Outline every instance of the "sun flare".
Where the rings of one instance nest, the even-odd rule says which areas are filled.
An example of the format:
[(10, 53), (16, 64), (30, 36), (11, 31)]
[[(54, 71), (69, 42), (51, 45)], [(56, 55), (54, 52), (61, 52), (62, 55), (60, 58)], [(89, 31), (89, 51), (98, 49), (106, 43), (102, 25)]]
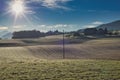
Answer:
[(20, 21), (18, 20), (22, 20), (22, 19), (27, 21), (30, 25), (32, 25), (30, 20), (28, 16), (27, 18), (27, 16), (34, 13), (34, 11), (32, 11), (31, 7), (27, 6), (27, 2), (28, 4), (27, 0), (11, 0), (8, 4), (8, 10), (7, 8), (6, 14), (11, 14), (14, 18), (13, 26), (14, 24), (15, 26), (17, 22), (17, 25)]
[(11, 7), (13, 13), (17, 15), (20, 15), (24, 13), (25, 9), (23, 2), (19, 0), (15, 1), (14, 1)]

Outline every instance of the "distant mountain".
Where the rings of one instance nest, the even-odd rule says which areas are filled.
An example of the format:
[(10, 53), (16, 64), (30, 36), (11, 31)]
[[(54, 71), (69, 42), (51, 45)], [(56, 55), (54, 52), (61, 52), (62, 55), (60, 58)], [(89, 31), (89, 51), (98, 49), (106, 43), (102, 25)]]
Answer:
[(0, 34), (0, 38), (5, 39), (11, 39), (12, 37), (12, 32), (6, 31), (1, 31)]
[(110, 22), (112, 23), (103, 24), (97, 27), (98, 28), (104, 28), (102, 29), (107, 28), (109, 30), (120, 30), (120, 20), (116, 20), (118, 21)]

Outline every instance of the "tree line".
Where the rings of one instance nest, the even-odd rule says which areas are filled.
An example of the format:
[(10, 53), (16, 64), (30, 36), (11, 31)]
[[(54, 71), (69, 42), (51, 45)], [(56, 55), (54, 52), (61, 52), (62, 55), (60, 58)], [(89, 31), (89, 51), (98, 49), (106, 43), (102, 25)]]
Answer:
[(77, 31), (71, 32), (70, 32), (65, 36), (70, 37), (84, 37), (89, 35), (94, 36), (120, 36), (120, 31), (116, 31), (112, 30), (112, 31), (107, 29), (107, 28), (102, 29), (104, 28), (85, 28), (87, 29), (82, 29)]
[(83, 33), (85, 34), (83, 35), (117, 35), (115, 36), (120, 35), (120, 31), (112, 30), (111, 31), (106, 28), (105, 29), (101, 28), (97, 29), (98, 28), (86, 28)]
[(53, 35), (57, 35), (62, 33), (57, 30), (55, 31), (49, 31), (45, 33), (46, 32), (41, 32), (36, 30), (32, 30), (30, 31), (23, 31), (13, 32), (13, 36), (12, 39), (16, 39), (29, 38), (36, 38), (48, 36)]
[(84, 34), (87, 35), (103, 35), (108, 34), (108, 29), (106, 27), (105, 29), (99, 28), (100, 29), (94, 28), (87, 28), (84, 30)]

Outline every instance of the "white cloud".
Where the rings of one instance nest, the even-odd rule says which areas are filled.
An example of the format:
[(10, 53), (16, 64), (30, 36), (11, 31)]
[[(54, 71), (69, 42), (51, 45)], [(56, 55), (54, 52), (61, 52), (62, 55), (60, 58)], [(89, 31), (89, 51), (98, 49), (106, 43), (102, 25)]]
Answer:
[(36, 29), (41, 31), (46, 32), (50, 30), (54, 31), (55, 30), (61, 30), (66, 29), (70, 29), (70, 30), (74, 28), (76, 25), (68, 24), (56, 24), (54, 25), (37, 25)]
[(87, 25), (84, 25), (83, 28), (93, 28), (98, 26), (99, 25), (103, 24), (105, 23), (100, 21), (96, 21), (94, 22), (93, 22)]
[(87, 25), (83, 26), (83, 28), (93, 28), (97, 26), (94, 25)]
[(29, 9), (29, 10), (26, 11), (26, 14), (35, 14), (36, 12)]
[(8, 30), (8, 27), (2, 26), (0, 26), (0, 30)]
[(96, 25), (100, 25), (104, 23), (103, 22), (97, 21), (93, 22), (92, 24)]
[[(15, 25), (15, 26), (11, 27), (12, 29), (11, 29), (12, 31), (20, 31), (20, 30), (34, 30), (35, 28), (36, 30), (40, 30), (41, 32), (46, 32), (50, 30), (54, 31), (54, 30), (59, 30), (59, 31), (62, 31), (63, 29), (67, 31), (67, 30), (74, 30), (75, 28), (74, 28), (76, 25), (73, 24), (54, 24), (54, 25), (46, 25), (46, 24), (43, 24), (43, 25), (34, 25), (35, 27), (32, 27), (28, 25)], [(67, 29), (67, 30), (66, 29)]]
[(14, 31), (25, 30), (27, 26), (28, 25), (16, 25), (12, 27), (13, 32)]
[(73, 0), (26, 0), (29, 2), (35, 2), (39, 3), (43, 6), (49, 8), (57, 8), (61, 9), (70, 10), (70, 8), (63, 6), (63, 4), (68, 2)]
[(48, 29), (52, 28), (56, 28), (54, 29), (61, 28), (71, 28), (75, 25), (65, 24), (56, 24), (54, 25), (39, 25), (36, 27), (43, 28), (50, 28)]
[(42, 28), (46, 27), (46, 25), (39, 25), (36, 27)]
[(23, 26), (17, 25), (18, 26), (13, 26), (14, 29), (19, 29), (23, 28)]
[(64, 24), (56, 24), (58, 25), (54, 25), (53, 28), (63, 28), (70, 27), (70, 25)]

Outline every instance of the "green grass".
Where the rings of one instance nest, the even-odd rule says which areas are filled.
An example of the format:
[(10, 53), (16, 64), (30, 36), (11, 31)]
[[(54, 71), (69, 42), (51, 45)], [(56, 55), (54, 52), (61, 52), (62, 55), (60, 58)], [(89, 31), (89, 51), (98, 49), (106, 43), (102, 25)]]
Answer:
[[(62, 60), (62, 45), (38, 45), (26, 46), (22, 46), (0, 47), (0, 80), (120, 80), (120, 38), (111, 39), (107, 38), (103, 39), (99, 39), (87, 41), (83, 43), (75, 44), (70, 44), (65, 46), (66, 50), (66, 60)], [(0, 41), (0, 43), (7, 43), (5, 42), (13, 43), (28, 44), (21, 41), (23, 40), (9, 40), (7, 41)], [(57, 37), (50, 37), (52, 40), (50, 40), (50, 43), (54, 42), (53, 39), (52, 39)], [(46, 43), (49, 39), (48, 37), (45, 42)], [(43, 41), (44, 43), (44, 40), (43, 38), (40, 42)], [(40, 41), (36, 39), (35, 41)], [(33, 44), (32, 42), (29, 43)]]
[(52, 61), (43, 60), (37, 61), (27, 62), (21, 61), (22, 62), (17, 62), (1, 63), (0, 66), (0, 80), (119, 80), (120, 78), (120, 61), (102, 60), (50, 60)]

